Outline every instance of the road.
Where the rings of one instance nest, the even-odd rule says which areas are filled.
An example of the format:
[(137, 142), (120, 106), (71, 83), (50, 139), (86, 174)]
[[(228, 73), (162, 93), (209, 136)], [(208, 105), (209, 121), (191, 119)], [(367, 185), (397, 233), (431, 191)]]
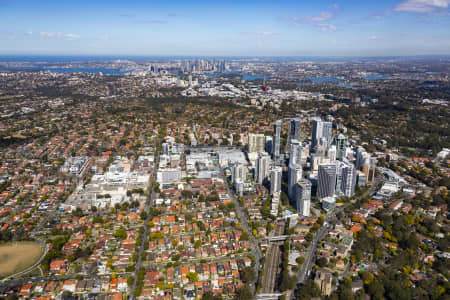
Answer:
[[(240, 259), (249, 258), (250, 254), (241, 254), (237, 255), (228, 256), (213, 257), (215, 258), (190, 259), (186, 261), (179, 261), (179, 265), (185, 265), (202, 264), (202, 261), (206, 261), (206, 263), (210, 263), (227, 262), (231, 259), (239, 260)], [(162, 262), (160, 263), (149, 263), (144, 266), (149, 267), (155, 267), (162, 268), (166, 267), (167, 263), (168, 262)]]
[[(253, 236), (252, 231), (249, 226), (247, 219), (247, 217), (235, 195), (233, 190), (229, 186), (228, 182), (223, 172), (222, 171), (221, 175), (228, 193), (230, 196), (235, 206), (238, 217), (243, 228), (249, 233), (251, 246), (252, 248), (251, 250), (254, 257), (255, 267), (255, 271), (256, 277), (258, 276), (260, 269), (260, 261), (262, 256), (257, 239)], [(250, 284), (256, 293), (256, 286), (257, 278)]]
[[(324, 225), (316, 233), (312, 242), (308, 250), (307, 255), (305, 259), (305, 263), (302, 266), (298, 279), (298, 283), (302, 284), (306, 278), (309, 274), (314, 264), (314, 260), (313, 260), (318, 244), (325, 236), (328, 232), (330, 228), (330, 221), (335, 218), (337, 213), (345, 209), (345, 207), (340, 207), (333, 212), (327, 215), (324, 221)], [(375, 182), (361, 197), (368, 195), (372, 196), (376, 191), (377, 187), (384, 181), (384, 177), (382, 175), (378, 175), (375, 180)]]
[(151, 176), (151, 181), (150, 192), (145, 205), (144, 210), (147, 214), (147, 216), (144, 222), (144, 229), (143, 234), (141, 240), (141, 245), (139, 246), (138, 257), (138, 261), (136, 262), (134, 274), (133, 276), (134, 278), (133, 284), (130, 290), (129, 295), (130, 299), (134, 300), (134, 292), (136, 288), (137, 282), (137, 271), (141, 268), (143, 264), (142, 259), (142, 254), (145, 248), (145, 245), (148, 241), (148, 224), (150, 220), (151, 216), (149, 212), (151, 205), (152, 207), (155, 194), (154, 190), (154, 186), (156, 179), (156, 173), (158, 168), (159, 158), (159, 154), (157, 154), (154, 159), (154, 163), (153, 170)]
[(19, 279), (7, 280), (0, 282), (0, 291), (6, 288), (28, 283), (32, 283), (48, 281), (57, 281), (73, 279), (79, 279), (80, 277), (84, 279), (95, 279), (105, 277), (109, 277), (114, 274), (119, 277), (123, 277), (133, 275), (133, 273), (127, 272), (122, 273), (111, 273), (88, 275), (79, 274), (57, 275), (43, 276), (39, 276), (24, 278)]
[(302, 284), (305, 280), (309, 274), (314, 264), (314, 260), (315, 254), (318, 244), (325, 236), (328, 232), (329, 228), (330, 215), (328, 215), (325, 219), (324, 226), (321, 227), (316, 233), (307, 251), (306, 258), (305, 256), (305, 261), (302, 265), (301, 269), (298, 275), (298, 279), (297, 284)]
[[(330, 228), (329, 222), (335, 215), (328, 214), (325, 218), (324, 223), (320, 228), (315, 234), (313, 240), (308, 248), (304, 263), (302, 264), (300, 272), (298, 273), (297, 286), (302, 285), (308, 277), (315, 262), (315, 255), (317, 248), (319, 242), (325, 237), (328, 232)], [(290, 295), (291, 300), (295, 298), (295, 290)]]
[[(340, 207), (332, 213), (328, 213), (324, 221), (324, 225), (317, 231), (308, 249), (306, 254), (305, 261), (302, 265), (301, 269), (298, 276), (297, 286), (303, 284), (308, 277), (310, 273), (315, 261), (314, 259), (318, 244), (328, 233), (330, 228), (330, 221), (336, 218), (336, 214), (341, 211), (345, 209), (345, 207)], [(368, 195), (372, 196), (376, 191), (377, 187), (385, 181), (385, 179), (382, 175), (378, 175), (375, 179), (375, 183), (359, 198), (361, 198)], [(294, 299), (296, 293), (292, 292), (290, 298)]]
[(350, 269), (351, 264), (350, 260), (345, 267), (345, 268), (341, 275), (340, 274), (340, 278), (344, 278), (348, 276), (348, 273)]

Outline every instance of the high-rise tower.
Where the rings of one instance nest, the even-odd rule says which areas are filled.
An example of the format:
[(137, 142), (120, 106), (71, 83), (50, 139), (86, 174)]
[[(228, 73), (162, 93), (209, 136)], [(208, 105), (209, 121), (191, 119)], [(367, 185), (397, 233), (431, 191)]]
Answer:
[(282, 122), (283, 121), (279, 120), (274, 123), (274, 128), (273, 147), (273, 158), (274, 160), (278, 160), (280, 157), (280, 150), (281, 136), (281, 132)]

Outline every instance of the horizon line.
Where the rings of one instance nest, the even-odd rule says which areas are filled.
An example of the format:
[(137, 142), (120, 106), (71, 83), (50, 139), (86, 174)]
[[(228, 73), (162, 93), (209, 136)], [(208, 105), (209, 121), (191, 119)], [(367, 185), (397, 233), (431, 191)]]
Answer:
[(372, 58), (395, 57), (441, 57), (450, 56), (450, 54), (426, 54), (384, 55), (186, 55), (164, 54), (65, 54), (45, 54), (41, 53), (37, 54), (26, 54), (24, 53), (18, 54), (0, 53), (0, 57), (8, 57), (15, 56), (19, 57), (36, 56), (38, 57), (43, 56), (68, 56), (93, 57), (100, 56), (111, 57), (115, 56), (138, 57), (203, 57), (227, 57), (234, 58), (232, 57), (241, 58), (293, 58), (297, 57), (328, 58)]

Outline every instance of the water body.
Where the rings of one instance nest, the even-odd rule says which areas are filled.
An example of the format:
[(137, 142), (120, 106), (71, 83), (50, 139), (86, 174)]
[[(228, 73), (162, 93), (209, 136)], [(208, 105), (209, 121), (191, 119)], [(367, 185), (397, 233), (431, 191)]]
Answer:
[(58, 73), (72, 73), (76, 72), (83, 73), (90, 73), (92, 74), (101, 73), (109, 75), (122, 75), (126, 73), (131, 71), (132, 70), (122, 71), (116, 69), (98, 68), (53, 68), (31, 67), (0, 67), (0, 69), (13, 70), (37, 71), (48, 71)]
[(226, 75), (235, 75), (240, 73), (237, 71), (229, 71), (231, 72), (215, 73), (203, 73), (203, 75), (204, 75), (211, 78), (215, 78), (220, 77)]
[(255, 74), (243, 74), (242, 76), (242, 80), (247, 80), (249, 81), (261, 79), (260, 80), (266, 79), (270, 79), (271, 77), (272, 76), (267, 76)]
[(342, 80), (336, 77), (326, 76), (322, 77), (313, 77), (307, 78), (310, 80), (314, 83), (335, 82), (333, 83), (336, 83), (341, 82)]
[[(256, 74), (242, 74), (241, 79), (243, 80), (250, 81), (257, 80), (270, 79), (271, 77), (272, 76), (267, 76)], [(202, 74), (208, 77), (213, 78), (221, 77), (225, 75), (238, 75), (241, 73), (237, 71), (229, 71), (231, 72), (217, 73), (204, 73)]]
[(366, 75), (363, 77), (367, 80), (383, 80), (388, 79), (391, 77), (384, 75)]
[(311, 84), (308, 82), (299, 82), (301, 83), (296, 83), (297, 86), (307, 86)]

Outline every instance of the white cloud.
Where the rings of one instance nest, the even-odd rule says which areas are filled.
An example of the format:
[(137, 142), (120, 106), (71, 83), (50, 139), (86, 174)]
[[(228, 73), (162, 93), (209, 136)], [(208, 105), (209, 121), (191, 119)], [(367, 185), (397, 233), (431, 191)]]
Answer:
[[(317, 29), (320, 31), (324, 32), (331, 31), (336, 31), (337, 29), (335, 25), (329, 23), (328, 21), (332, 20), (335, 16), (335, 14), (331, 12), (323, 12), (319, 14), (301, 18), (297, 17), (282, 16), (281, 18), (285, 20), (287, 20), (297, 25), (302, 24), (308, 24), (312, 25)], [(338, 7), (336, 4), (334, 7), (336, 10)]]
[(118, 16), (125, 18), (133, 18), (137, 16), (134, 14), (129, 14), (123, 13), (125, 14), (121, 14)]
[(307, 22), (308, 23), (314, 23), (327, 21), (333, 18), (334, 16), (334, 14), (329, 12), (322, 12), (321, 14), (313, 16), (308, 17), (303, 20)]
[(280, 18), (285, 19), (291, 21), (292, 23), (299, 24), (303, 24), (305, 23), (312, 24), (327, 21), (333, 18), (335, 14), (328, 12), (323, 12), (318, 15), (315, 15), (301, 18), (297, 17), (292, 17), (284, 15)]
[(401, 3), (394, 7), (394, 11), (412, 12), (419, 13), (429, 13), (434, 11), (438, 9), (443, 9), (448, 8), (449, 4), (450, 4), (450, 0), (408, 0)]
[(64, 37), (69, 40), (75, 40), (80, 38), (80, 35), (71, 33), (67, 34), (65, 34)]
[(369, 40), (376, 40), (379, 38), (375, 35), (373, 35), (369, 37)]
[(337, 29), (334, 25), (325, 23), (320, 23), (315, 25), (320, 31), (325, 32), (332, 31), (336, 31)]
[(243, 32), (242, 34), (246, 35), (250, 35), (266, 37), (278, 35), (280, 34), (278, 32), (266, 31), (261, 30), (257, 30), (255, 31)]
[[(71, 33), (50, 32), (49, 32), (40, 32), (39, 35), (43, 38), (53, 38), (71, 40), (76, 40), (80, 38), (81, 36), (77, 34)], [(31, 34), (33, 33), (31, 32), (30, 32)]]
[(58, 33), (48, 32), (41, 32), (39, 33), (41, 37), (47, 38), (51, 38), (56, 36), (57, 34)]

